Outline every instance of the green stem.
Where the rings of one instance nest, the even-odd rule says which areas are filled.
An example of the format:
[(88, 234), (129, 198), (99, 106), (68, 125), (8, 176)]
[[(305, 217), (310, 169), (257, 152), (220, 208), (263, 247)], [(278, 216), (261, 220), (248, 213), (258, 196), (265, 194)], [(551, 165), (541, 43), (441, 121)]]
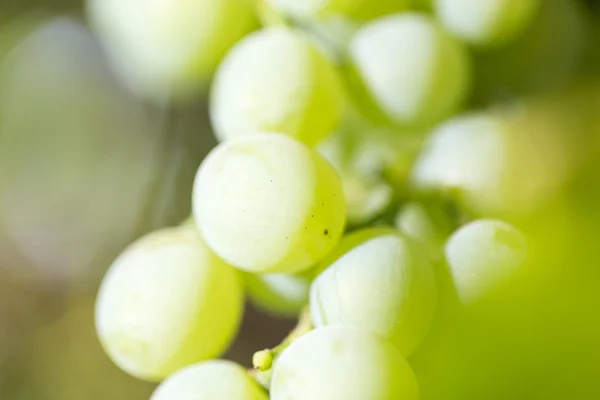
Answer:
[(250, 373), (253, 378), (262, 386), (267, 389), (270, 387), (272, 372), (272, 368), (283, 351), (288, 347), (296, 340), (313, 329), (309, 307), (306, 307), (300, 314), (298, 322), (296, 326), (284, 340), (277, 346), (271, 349), (267, 349), (255, 352), (253, 356), (253, 364), (254, 368)]

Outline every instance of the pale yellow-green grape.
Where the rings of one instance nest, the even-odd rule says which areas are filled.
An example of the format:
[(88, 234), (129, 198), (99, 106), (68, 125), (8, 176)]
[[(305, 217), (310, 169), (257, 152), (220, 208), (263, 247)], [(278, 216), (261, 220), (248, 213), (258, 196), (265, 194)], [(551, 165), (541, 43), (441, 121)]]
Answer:
[(365, 93), (358, 96), (370, 96), (378, 109), (390, 120), (402, 126), (422, 127), (435, 123), (457, 109), (461, 104), (469, 89), (470, 62), (467, 54), (460, 44), (446, 34), (433, 19), (424, 14), (416, 13), (404, 13), (381, 18), (362, 27), (350, 43), (349, 54), (356, 73)]
[(256, 23), (250, 0), (87, 0), (88, 17), (110, 56), (117, 73), (127, 86), (137, 93), (161, 102), (190, 96), (205, 88), (225, 53), (241, 38), (253, 29)]
[(333, 251), (331, 258), (341, 255), (330, 264), (316, 279), (311, 286), (310, 307), (314, 325), (318, 328), (323, 326), (343, 324), (362, 327), (371, 330), (393, 343), (404, 356), (408, 356), (422, 341), (429, 330), (436, 302), (436, 288), (432, 264), (422, 246), (392, 229), (368, 229), (353, 234), (342, 240), (339, 249)]
[(416, 379), (409, 365), (392, 345), (369, 331), (361, 328), (342, 326), (333, 326), (314, 330), (301, 337), (290, 345), (275, 363), (270, 395), (271, 400), (416, 400), (420, 397)]
[(272, 27), (252, 34), (237, 44), (226, 57), (217, 72), (212, 89), (210, 104), (210, 115), (216, 135), (221, 141), (258, 131), (275, 131), (294, 137), (310, 145), (315, 144), (332, 132), (337, 126), (341, 118), (344, 100), (340, 83), (335, 71), (326, 58), (306, 39), (288, 28), (280, 27)]
[(185, 368), (177, 372), (162, 383), (151, 396), (150, 400), (268, 400), (268, 396), (248, 374), (241, 366), (229, 361), (216, 360), (202, 362)]
[(121, 368), (132, 375), (145, 380), (159, 381), (185, 366), (217, 356), (224, 352), (236, 333), (242, 313), (243, 299), (243, 288), (236, 270), (222, 261), (205, 245), (194, 227), (186, 226), (181, 228), (166, 229), (149, 234), (130, 246), (113, 264), (105, 277), (99, 292), (96, 307), (96, 325), (99, 338), (104, 348), (113, 361)]
[(327, 254), (337, 243), (344, 229), (345, 219), (345, 201), (340, 180), (332, 166), (314, 150), (289, 136), (273, 133), (256, 133), (247, 135), (222, 143), (210, 153), (199, 168), (193, 191), (193, 210), (196, 223), (210, 247), (225, 260), (238, 268), (254, 273), (295, 273), (309, 268)]
[(446, 29), (459, 39), (476, 46), (484, 48), (496, 47), (518, 38), (535, 16), (542, 0), (435, 0), (435, 9), (437, 16)]
[(448, 264), (458, 296), (462, 302), (467, 304), (483, 299), (505, 284), (509, 283), (512, 276), (519, 272), (519, 268), (526, 260), (527, 253), (526, 239), (522, 233), (507, 223), (496, 220), (477, 220), (464, 226), (454, 233), (447, 243), (445, 251)]
[(303, 307), (308, 304), (309, 292), (311, 281), (310, 276), (303, 274), (298, 275), (288, 274), (245, 274), (246, 289), (251, 302), (258, 308), (266, 312), (277, 316), (288, 317), (297, 317)]
[(505, 120), (490, 114), (470, 114), (452, 119), (439, 127), (433, 134), (416, 163), (413, 172), (413, 181), (418, 190), (442, 192), (457, 198), (471, 209), (481, 212), (496, 212), (506, 207), (504, 201), (510, 194), (505, 192), (511, 172), (511, 161), (516, 161), (513, 156), (513, 129)]
[(452, 229), (452, 223), (450, 215), (440, 206), (436, 204), (431, 205), (415, 202), (410, 202), (402, 206), (395, 218), (395, 227), (401, 232), (425, 245), (432, 259), (437, 260), (441, 257), (442, 249), (445, 242)]
[(302, 19), (320, 19), (335, 15), (358, 20), (366, 20), (406, 9), (411, 1), (407, 0), (304, 0), (300, 1), (296, 0), (265, 0), (276, 9), (292, 17)]

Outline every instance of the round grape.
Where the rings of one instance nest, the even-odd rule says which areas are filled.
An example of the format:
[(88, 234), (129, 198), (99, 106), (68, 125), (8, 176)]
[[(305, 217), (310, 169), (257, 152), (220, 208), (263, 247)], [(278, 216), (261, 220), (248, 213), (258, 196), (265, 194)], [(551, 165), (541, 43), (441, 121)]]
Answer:
[(271, 400), (278, 400), (398, 400), (418, 400), (418, 385), (410, 367), (393, 346), (369, 331), (360, 328), (336, 326), (313, 330), (292, 343), (282, 354), (275, 364), (271, 388)]
[(390, 120), (402, 126), (426, 126), (436, 122), (450, 114), (460, 106), (468, 91), (469, 83), (470, 62), (463, 48), (440, 29), (430, 17), (417, 13), (405, 13), (385, 17), (374, 21), (361, 28), (351, 41), (349, 51), (356, 73), (366, 92), (360, 95), (371, 97), (379, 110)]
[(96, 324), (98, 335), (106, 352), (119, 367), (138, 378), (154, 381), (161, 380), (181, 368), (193, 363), (218, 356), (226, 349), (236, 332), (241, 318), (243, 301), (243, 289), (236, 271), (218, 258), (205, 246), (195, 228), (187, 226), (182, 228), (166, 229), (147, 235), (128, 248), (112, 265), (101, 286), (96, 305)]
[(219, 63), (230, 47), (257, 25), (250, 0), (88, 0), (88, 15), (92, 25), (105, 46), (117, 73), (127, 86), (140, 95), (159, 101), (185, 98), (205, 88)]
[(463, 303), (471, 303), (485, 297), (509, 281), (526, 259), (527, 253), (526, 239), (524, 235), (512, 226), (504, 222), (496, 220), (477, 220), (462, 227), (452, 235), (447, 244), (445, 250), (446, 257), (458, 296)]
[(343, 107), (343, 95), (336, 73), (325, 57), (314, 48), (309, 42), (291, 30), (278, 27), (263, 30), (249, 36), (236, 45), (224, 60), (217, 73), (212, 89), (210, 108), (211, 119), (217, 136), (221, 141), (258, 131), (274, 131), (292, 136), (310, 145), (315, 144), (332, 132), (340, 121)]
[(429, 330), (436, 302), (436, 288), (433, 269), (430, 259), (421, 246), (392, 229), (377, 228), (359, 231), (343, 239), (338, 248), (328, 257), (327, 262), (339, 255), (317, 278), (311, 286), (310, 305), (313, 322), (316, 327), (341, 324), (358, 326), (374, 331), (394, 344), (403, 355), (407, 356), (418, 347)]
[(269, 273), (295, 273), (308, 268), (328, 253), (338, 241), (343, 231), (345, 222), (345, 201), (340, 181), (333, 167), (314, 150), (294, 139), (284, 135), (271, 133), (255, 133), (225, 142), (212, 151), (202, 164), (196, 177), (193, 196), (193, 209), (196, 223), (211, 248), (224, 259), (233, 265), (248, 272)]
[(151, 396), (150, 400), (268, 400), (268, 396), (247, 373), (242, 367), (232, 362), (219, 360), (207, 361), (184, 368), (163, 382)]

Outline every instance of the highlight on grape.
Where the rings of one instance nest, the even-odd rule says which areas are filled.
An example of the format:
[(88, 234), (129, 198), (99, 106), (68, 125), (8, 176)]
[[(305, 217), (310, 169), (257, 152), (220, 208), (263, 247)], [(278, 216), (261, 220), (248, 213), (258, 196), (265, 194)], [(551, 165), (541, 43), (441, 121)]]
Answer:
[[(168, 175), (155, 186), (144, 176), (139, 186), (163, 199), (161, 213), (181, 211), (188, 217), (166, 228), (160, 221), (135, 230), (138, 238), (107, 266), (95, 302), (95, 332), (107, 357), (121, 370), (139, 380), (157, 384), (149, 400), (338, 400), (599, 399), (598, 362), (600, 355), (600, 271), (598, 267), (600, 208), (600, 9), (593, 1), (575, 0), (86, 0), (84, 16), (124, 97), (141, 102), (135, 113), (160, 110), (161, 123), (177, 131), (181, 113), (197, 114), (214, 135), (214, 144), (189, 176), (185, 199), (174, 204), (166, 200), (179, 181), (173, 155), (155, 167)], [(16, 143), (24, 123), (13, 122), (26, 106), (8, 108), (10, 98), (18, 99), (19, 86), (2, 85), (7, 76), (28, 77), (24, 68), (0, 68), (0, 160), (5, 170), (23, 168), (2, 151), (3, 143)], [(269, 317), (251, 329), (269, 333), (274, 319), (295, 320), (295, 328), (268, 347), (253, 348), (243, 361), (228, 352), (239, 339), (248, 352), (244, 319), (249, 308)], [(166, 142), (166, 147), (181, 156), (198, 143)], [(80, 101), (100, 90), (84, 85), (74, 92)], [(11, 197), (2, 195), (2, 185), (11, 188), (0, 166), (0, 206)], [(27, 54), (22, 48), (9, 57), (14, 66)], [(0, 208), (0, 228), (13, 220)]]

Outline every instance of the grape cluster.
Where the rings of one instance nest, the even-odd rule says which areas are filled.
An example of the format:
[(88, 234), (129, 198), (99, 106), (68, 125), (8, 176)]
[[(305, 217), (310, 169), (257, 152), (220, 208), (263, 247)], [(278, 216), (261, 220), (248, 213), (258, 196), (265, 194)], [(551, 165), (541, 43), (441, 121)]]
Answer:
[[(122, 81), (140, 96), (161, 103), (180, 103), (210, 88), (209, 109), (213, 130), (220, 143), (199, 166), (193, 189), (191, 218), (179, 226), (151, 233), (127, 248), (108, 270), (97, 299), (96, 327), (105, 351), (120, 368), (142, 380), (163, 381), (151, 400), (414, 400), (421, 397), (420, 380), (409, 361), (435, 327), (437, 310), (450, 301), (444, 288), (450, 287), (460, 310), (492, 299), (527, 266), (529, 240), (513, 225), (553, 193), (569, 173), (568, 162), (549, 165), (531, 155), (539, 122), (537, 102), (496, 103), (497, 99), (533, 94), (567, 80), (584, 51), (580, 41), (585, 20), (579, 4), (572, 0), (254, 0), (89, 0), (89, 16)], [(229, 361), (215, 360), (226, 351), (238, 331), (246, 294), (257, 307), (276, 315), (300, 315), (298, 326), (278, 347), (256, 352), (250, 372)], [(564, 160), (561, 135), (547, 135), (546, 141)]]

